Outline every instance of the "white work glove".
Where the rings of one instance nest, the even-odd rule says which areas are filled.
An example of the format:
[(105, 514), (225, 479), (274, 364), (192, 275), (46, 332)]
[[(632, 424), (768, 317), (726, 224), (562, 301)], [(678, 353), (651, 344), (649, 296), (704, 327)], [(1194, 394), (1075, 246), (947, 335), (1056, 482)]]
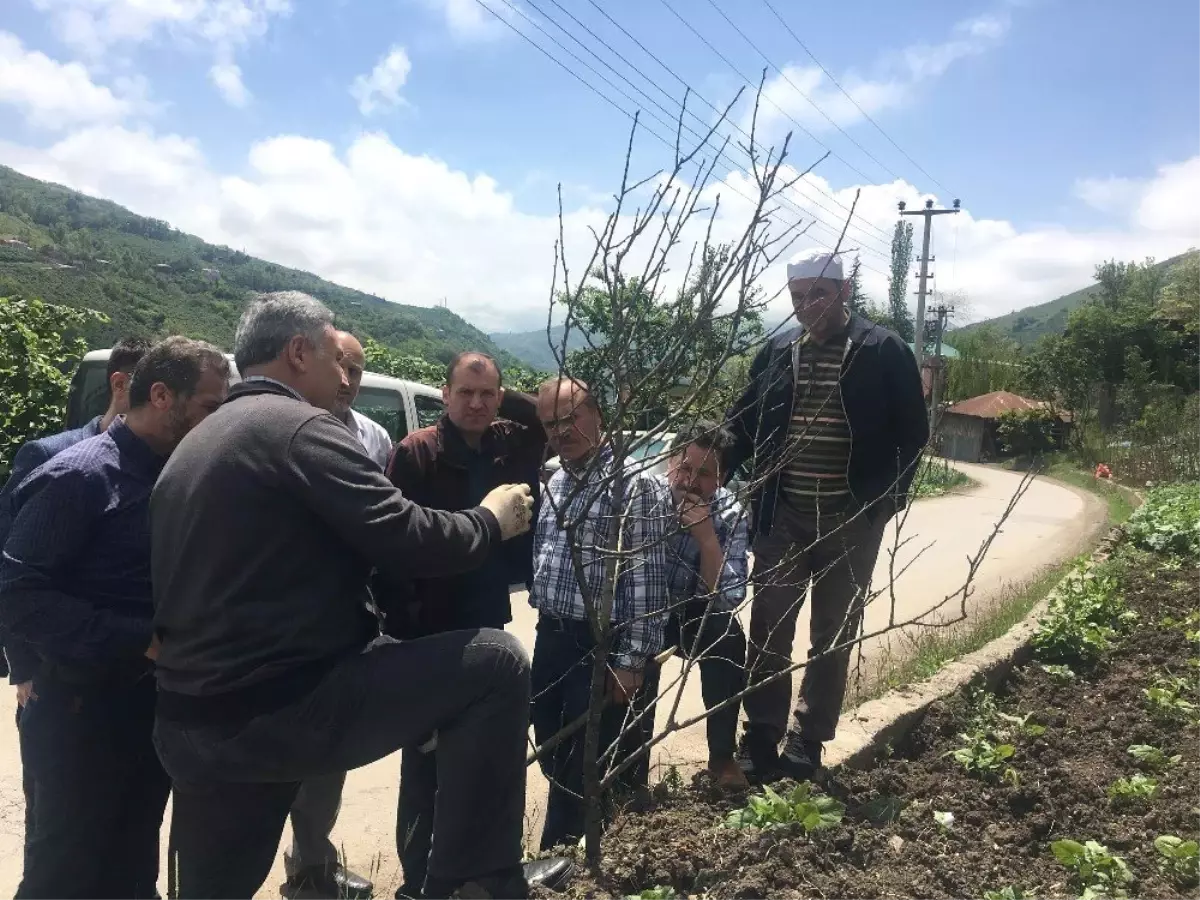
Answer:
[(533, 499), (529, 486), (523, 483), (502, 485), (494, 489), (485, 496), (479, 505), (488, 510), (496, 517), (499, 524), (502, 539), (506, 540), (527, 532), (531, 525)]

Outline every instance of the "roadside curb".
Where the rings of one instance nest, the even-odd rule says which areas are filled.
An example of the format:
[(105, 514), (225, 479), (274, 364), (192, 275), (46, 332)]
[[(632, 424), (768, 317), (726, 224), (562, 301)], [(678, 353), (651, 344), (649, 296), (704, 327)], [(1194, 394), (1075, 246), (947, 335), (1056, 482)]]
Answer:
[[(1032, 638), (1050, 602), (1068, 580), (1078, 576), (1078, 570), (1065, 576), (1030, 612), (1025, 618), (1003, 635), (977, 650), (948, 664), (932, 678), (916, 684), (899, 687), (848, 712), (840, 723), (838, 737), (825, 746), (829, 769), (841, 768), (864, 769), (883, 757), (922, 721), (932, 705), (961, 691), (974, 679), (981, 677), (992, 690), (1017, 667), (1032, 658)], [(1084, 573), (1109, 557), (1126, 534), (1121, 526), (1112, 526), (1082, 568)]]

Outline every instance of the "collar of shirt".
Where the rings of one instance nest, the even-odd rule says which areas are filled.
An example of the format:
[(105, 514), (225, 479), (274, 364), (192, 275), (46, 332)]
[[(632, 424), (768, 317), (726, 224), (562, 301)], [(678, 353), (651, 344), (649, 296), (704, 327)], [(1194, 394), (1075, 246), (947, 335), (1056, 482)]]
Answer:
[(127, 461), (132, 468), (156, 476), (165, 464), (166, 458), (155, 451), (127, 425), (124, 416), (117, 416), (106, 432), (116, 445), (123, 461)]
[(244, 376), (241, 380), (244, 384), (264, 383), (273, 385), (281, 389), (294, 398), (303, 402), (307, 402), (303, 396), (293, 387), (268, 376), (258, 375)]
[(562, 459), (562, 470), (575, 480), (591, 481), (608, 473), (612, 466), (614, 455), (611, 445), (603, 443), (587, 457), (577, 463), (571, 463)]

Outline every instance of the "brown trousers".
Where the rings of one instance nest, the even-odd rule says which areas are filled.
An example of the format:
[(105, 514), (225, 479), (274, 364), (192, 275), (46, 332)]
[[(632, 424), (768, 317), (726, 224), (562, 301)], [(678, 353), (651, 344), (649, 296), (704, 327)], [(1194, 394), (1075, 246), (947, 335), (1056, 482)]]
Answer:
[[(814, 519), (802, 515), (785, 502), (779, 503), (770, 534), (758, 536), (754, 545), (753, 595), (747, 661), (747, 680), (750, 687), (788, 669), (792, 664), (792, 652), (798, 615), (811, 585), (810, 644), (794, 718), (800, 733), (807, 739), (824, 742), (834, 738), (845, 691), (852, 646), (829, 654), (828, 648), (851, 641), (857, 636), (887, 517), (881, 513), (857, 515), (847, 521)], [(792, 678), (787, 674), (746, 695), (744, 703), (750, 729), (760, 729), (777, 741), (785, 735), (792, 694)]]

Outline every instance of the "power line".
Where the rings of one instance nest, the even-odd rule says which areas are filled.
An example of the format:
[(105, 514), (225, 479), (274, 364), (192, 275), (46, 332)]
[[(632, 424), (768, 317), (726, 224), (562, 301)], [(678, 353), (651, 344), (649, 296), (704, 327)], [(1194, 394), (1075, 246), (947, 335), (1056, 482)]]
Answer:
[[(483, 0), (474, 1), (528, 43), (615, 109), (633, 121), (638, 122), (637, 117), (623, 108), (619, 104), (580, 75), (493, 9)], [(676, 145), (645, 124), (641, 122), (641, 127), (672, 151)], [(726, 181), (726, 186), (748, 202), (755, 202), (731, 184)], [(814, 223), (819, 224), (836, 234), (840, 234), (826, 223), (814, 217)], [(835, 248), (813, 237), (814, 242), (831, 251)], [(880, 271), (864, 264), (864, 267), (882, 275)], [(622, 91), (617, 90), (631, 102), (635, 102)], [(507, 1), (502, 1), (513, 8)], [(699, 167), (701, 163), (693, 163)], [(561, 48), (561, 43), (556, 42)], [(612, 84), (605, 79), (606, 83)], [(544, 33), (544, 29), (539, 29)]]
[(742, 30), (721, 8), (715, 0), (708, 0), (709, 3), (746, 43), (772, 68), (811, 106), (827, 121), (864, 154), (893, 178), (902, 178), (872, 154), (848, 133), (802, 90), (795, 83), (788, 74), (771, 60)]
[[(571, 50), (544, 28), (525, 11), (508, 0), (501, 0), (508, 8), (526, 20), (557, 47), (581, 65), (585, 67), (607, 85), (618, 93), (635, 106), (641, 105), (637, 101), (596, 68)], [(531, 0), (530, 5), (557, 28), (570, 38), (639, 94), (669, 117), (675, 118), (672, 113), (648, 95), (594, 51), (566, 29), (556, 20), (541, 9)], [(819, 216), (798, 206), (786, 196), (780, 195), (780, 201), (787, 203), (803, 218), (812, 218), (815, 224), (820, 226), (832, 234), (840, 234), (840, 229), (822, 220)], [(647, 110), (650, 116), (669, 131), (675, 127), (673, 123), (665, 120), (651, 110)], [(837, 214), (797, 189), (794, 185), (791, 190), (795, 190), (808, 200), (836, 218)], [(707, 143), (707, 136), (682, 123), (678, 123), (697, 139)], [(721, 148), (715, 147), (718, 161), (725, 158), (728, 163), (731, 171), (742, 171), (741, 168), (729, 162)], [(866, 246), (864, 250), (876, 254), (880, 259), (884, 258), (883, 252), (876, 247)], [(623, 60), (646, 81), (653, 83), (643, 72), (627, 61)], [(582, 26), (602, 44), (609, 45), (584, 26)], [(708, 131), (702, 119), (693, 113), (691, 115)], [(745, 195), (730, 186), (734, 191), (749, 201)], [(862, 238), (871, 238), (864, 232)], [(509, 27), (513, 27), (511, 23), (504, 20)], [(662, 141), (661, 136), (651, 132)], [(863, 231), (862, 226), (857, 226), (859, 231)]]
[[(661, 68), (715, 113), (720, 115), (724, 112), (701, 94), (641, 42), (594, 0), (588, 0), (601, 15)], [(612, 47), (556, 0), (550, 0), (590, 35), (641, 76), (657, 86), (660, 92), (666, 93), (658, 84)], [(812, 188), (830, 200), (848, 214), (851, 210), (830, 193), (823, 190), (813, 183)], [(836, 217), (840, 216), (795, 186), (794, 189), (809, 202)], [(751, 136), (735, 121), (730, 118), (729, 123), (750, 142)], [(886, 239), (888, 235), (865, 219), (859, 219)], [(887, 257), (886, 251), (878, 248), (868, 248), (882, 259)], [(867, 236), (862, 225), (854, 224), (856, 228)], [(696, 114), (692, 113), (693, 118), (703, 122)], [(818, 222), (822, 221), (814, 215)]]
[(885, 139), (930, 181), (948, 194), (952, 193), (934, 177), (900, 146), (896, 142), (862, 107), (849, 92), (844, 89), (829, 70), (821, 63), (780, 14), (769, 0), (762, 1), (784, 28), (821, 70), (830, 81), (855, 107), (872, 126), (883, 135)]
[[(809, 130), (766, 94), (762, 97), (812, 140), (827, 151), (849, 169), (855, 173), (867, 183), (871, 183), (871, 178), (835, 151), (828, 147)], [(674, 16), (748, 85), (753, 88), (753, 82), (743, 73), (718, 49), (675, 9), (668, 0), (659, 0)], [(872, 224), (868, 224), (886, 238), (886, 233)]]

